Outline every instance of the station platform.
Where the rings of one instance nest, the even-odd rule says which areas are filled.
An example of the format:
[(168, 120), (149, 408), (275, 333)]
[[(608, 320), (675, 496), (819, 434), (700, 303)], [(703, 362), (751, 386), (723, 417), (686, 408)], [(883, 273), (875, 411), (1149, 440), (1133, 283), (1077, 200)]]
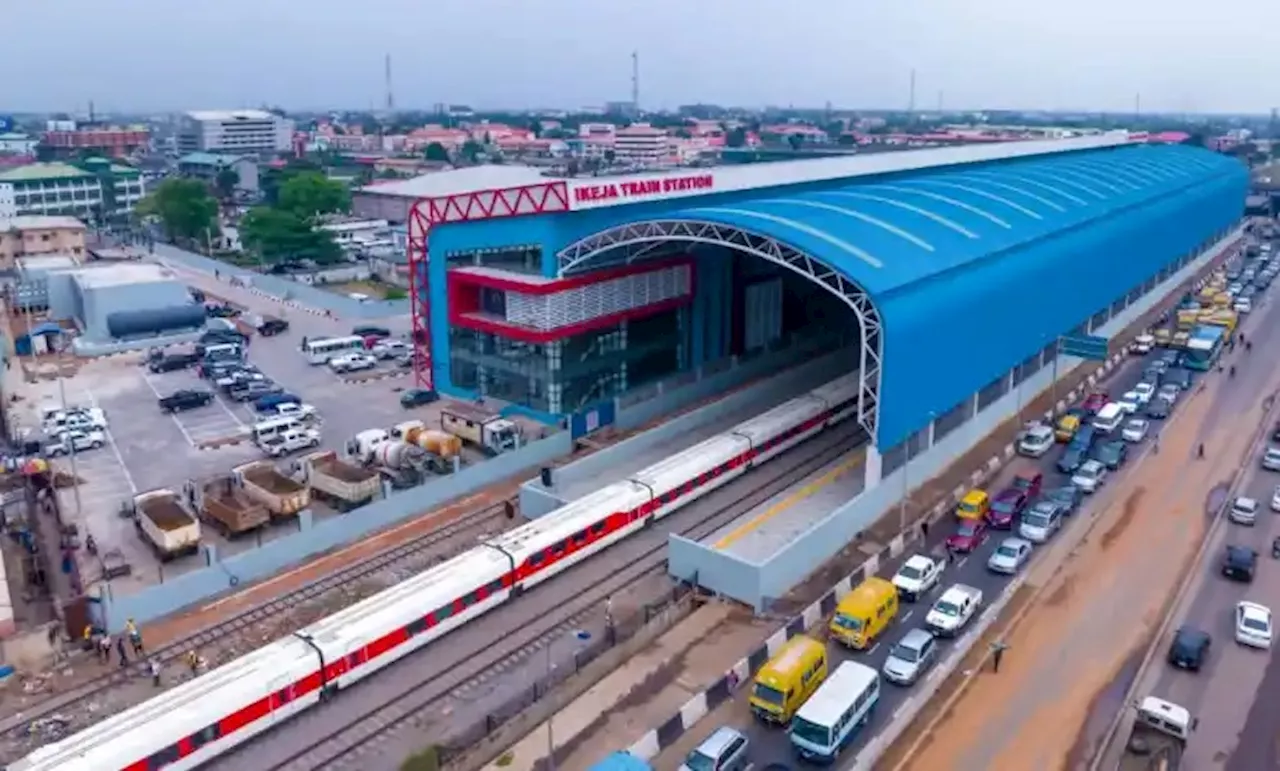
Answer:
[(837, 509), (850, 501), (862, 492), (865, 482), (864, 468), (866, 449), (861, 447), (837, 458), (786, 489), (743, 514), (702, 541), (703, 545), (753, 564), (766, 563)]

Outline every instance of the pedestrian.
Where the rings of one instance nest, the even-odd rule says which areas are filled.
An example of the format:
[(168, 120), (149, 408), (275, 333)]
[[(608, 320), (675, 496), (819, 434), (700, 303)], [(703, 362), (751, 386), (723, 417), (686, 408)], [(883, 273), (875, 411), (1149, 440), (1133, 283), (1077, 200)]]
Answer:
[(119, 658), (119, 663), (121, 668), (127, 667), (128, 663), (125, 646), (124, 637), (121, 636), (116, 638), (116, 648)]
[(110, 659), (111, 645), (112, 641), (109, 634), (104, 633), (98, 640), (99, 657), (102, 663), (109, 663)]
[(1003, 655), (1009, 646), (1002, 641), (997, 641), (991, 643), (991, 648), (993, 664), (993, 673), (998, 673), (999, 671)]
[(1203, 459), (1205, 455), (1205, 448), (1203, 443), (1198, 444), (1197, 456), (1199, 459)]
[(193, 677), (198, 674), (200, 659), (196, 651), (193, 649), (186, 654), (186, 661)]
[(921, 521), (920, 528), (922, 539), (927, 541), (929, 535), (929, 531), (930, 525), (927, 519)]
[(954, 562), (955, 556), (952, 545), (949, 543), (945, 543), (944, 545), (946, 552), (946, 558), (948, 563)]
[(132, 649), (135, 655), (142, 656), (144, 649), (141, 634), (132, 618), (129, 618), (126, 624), (126, 632), (129, 637)]
[(162, 686), (161, 679), (161, 667), (158, 661), (153, 657), (148, 660), (148, 668), (153, 681), (153, 685), (158, 688)]
[(1159, 454), (1160, 444), (1160, 439), (1159, 434), (1156, 434), (1153, 439), (1152, 451), (1153, 455), (1155, 454)]

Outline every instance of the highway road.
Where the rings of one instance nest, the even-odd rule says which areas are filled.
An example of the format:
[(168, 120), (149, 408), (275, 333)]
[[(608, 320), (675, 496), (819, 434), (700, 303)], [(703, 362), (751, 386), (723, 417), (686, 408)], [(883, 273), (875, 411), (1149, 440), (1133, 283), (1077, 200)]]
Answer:
[[(880, 669), (893, 644), (909, 630), (923, 626), (923, 618), (939, 593), (955, 583), (963, 583), (982, 590), (985, 604), (993, 602), (1012, 579), (989, 571), (985, 564), (991, 553), (1005, 537), (1014, 533), (990, 529), (987, 540), (971, 555), (960, 556), (945, 572), (942, 580), (932, 593), (914, 604), (902, 604), (898, 617), (872, 648), (864, 652), (852, 651), (835, 642), (828, 642), (832, 671), (841, 661), (852, 660)], [(758, 767), (767, 767), (772, 763), (794, 765), (794, 755), (785, 732), (750, 719), (745, 710), (735, 710), (735, 715), (743, 715), (737, 726), (748, 734), (751, 742), (753, 763)], [(845, 757), (852, 758), (893, 719), (896, 713), (920, 686), (902, 687), (883, 681), (880, 702), (868, 726), (862, 730), (856, 742), (843, 753)], [(1067, 484), (1067, 477), (1056, 470), (1055, 465), (1062, 452), (1060, 445), (1040, 460), (1018, 459), (1002, 472), (997, 483), (988, 489), (993, 495), (1009, 483), (1016, 474), (1032, 470), (1044, 473), (1044, 490)], [(1146, 357), (1133, 357), (1115, 372), (1103, 388), (1115, 396), (1128, 390), (1140, 379), (1144, 363), (1159, 355), (1159, 350)], [(944, 538), (954, 532), (955, 522), (945, 521), (931, 530), (926, 551), (934, 555), (945, 556)], [(940, 661), (950, 655), (956, 641), (944, 639), (940, 642)], [(909, 553), (883, 567), (881, 573), (886, 578), (892, 575)], [(1123, 468), (1109, 479), (1108, 485), (1124, 484), (1125, 472)], [(741, 689), (740, 700), (746, 701), (750, 684)], [(1064, 531), (1080, 518), (1073, 515), (1064, 526)], [(1081, 512), (1091, 505), (1087, 499), (1081, 506)], [(1160, 421), (1153, 421), (1153, 429), (1160, 428)], [(1130, 452), (1135, 453), (1140, 449), (1131, 445)]]
[[(1271, 557), (1271, 542), (1280, 535), (1280, 516), (1268, 508), (1274, 492), (1280, 489), (1280, 474), (1261, 469), (1259, 459), (1269, 442), (1264, 441), (1248, 462), (1237, 494), (1255, 498), (1262, 506), (1257, 525), (1251, 528), (1224, 521), (1216, 530), (1200, 564), (1195, 567), (1190, 592), (1166, 634), (1155, 643), (1157, 655), (1137, 689), (1138, 696), (1155, 695), (1186, 707), (1200, 722), (1184, 755), (1184, 767), (1192, 769), (1227, 769), (1231, 771), (1256, 771), (1277, 767), (1277, 710), (1280, 706), (1280, 672), (1267, 652), (1238, 645), (1234, 640), (1234, 609), (1237, 602), (1247, 599), (1280, 611), (1280, 561)], [(1207, 665), (1197, 674), (1173, 668), (1164, 659), (1174, 631), (1184, 623), (1208, 632), (1213, 640)], [(1257, 573), (1251, 583), (1236, 582), (1221, 576), (1222, 560), (1228, 544), (1255, 549), (1259, 556)], [(1271, 350), (1270, 341), (1275, 335), (1276, 319), (1270, 319), (1266, 327), (1255, 332), (1256, 348)], [(1252, 398), (1264, 399), (1266, 385), (1260, 383)], [(1264, 374), (1273, 375), (1276, 368), (1272, 359)], [(1241, 370), (1250, 363), (1242, 360)]]

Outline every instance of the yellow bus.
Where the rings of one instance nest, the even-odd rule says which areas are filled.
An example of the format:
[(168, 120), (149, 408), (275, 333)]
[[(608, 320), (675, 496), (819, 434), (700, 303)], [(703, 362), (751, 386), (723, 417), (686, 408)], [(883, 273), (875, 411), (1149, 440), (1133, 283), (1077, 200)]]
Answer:
[(798, 709), (818, 688), (827, 676), (828, 666), (826, 646), (804, 635), (798, 635), (785, 643), (771, 659), (756, 673), (749, 701), (753, 712), (764, 721), (786, 725)]

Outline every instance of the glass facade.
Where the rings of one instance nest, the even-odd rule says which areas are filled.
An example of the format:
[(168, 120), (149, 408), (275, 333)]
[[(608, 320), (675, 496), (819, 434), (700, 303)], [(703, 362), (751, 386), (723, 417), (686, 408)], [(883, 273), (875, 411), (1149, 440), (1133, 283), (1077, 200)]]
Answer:
[(446, 253), (446, 260), (450, 267), (475, 266), (507, 271), (524, 275), (541, 275), (542, 247), (535, 245), (519, 245), (491, 249), (471, 250)]
[(450, 329), (450, 360), (452, 384), (490, 397), (518, 403), (550, 413), (571, 412), (678, 371), (686, 351), (687, 309), (680, 309), (637, 320), (627, 321), (554, 341), (538, 344), (514, 340), (495, 333), (457, 327)]

